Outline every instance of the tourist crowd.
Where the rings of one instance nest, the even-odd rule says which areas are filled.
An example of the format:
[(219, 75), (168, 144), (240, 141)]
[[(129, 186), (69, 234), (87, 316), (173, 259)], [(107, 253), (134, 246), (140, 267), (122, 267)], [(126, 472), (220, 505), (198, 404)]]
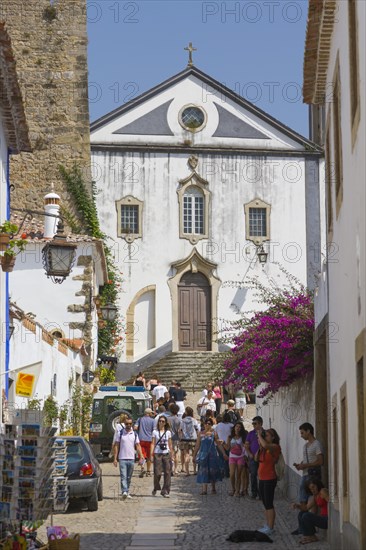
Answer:
[[(280, 438), (275, 428), (264, 429), (262, 417), (256, 415), (252, 420), (252, 430), (248, 431), (244, 428), (243, 417), (249, 398), (243, 387), (232, 392), (223, 411), (223, 391), (219, 383), (208, 383), (197, 403), (197, 419), (192, 408), (184, 405), (187, 395), (181, 384), (173, 381), (168, 389), (158, 378), (147, 382), (140, 372), (134, 383), (150, 389), (153, 399), (153, 408), (146, 408), (143, 416), (134, 423), (130, 417), (122, 416), (114, 436), (113, 447), (115, 467), (119, 464), (123, 500), (131, 498), (129, 490), (137, 452), (140, 468), (140, 477), (153, 475), (152, 496), (159, 494), (169, 499), (171, 487), (171, 477), (179, 473), (187, 476), (193, 474), (197, 476), (197, 483), (201, 485), (201, 495), (207, 495), (209, 486), (211, 494), (217, 494), (217, 483), (227, 476), (230, 480), (229, 495), (237, 498), (244, 497), (254, 500), (259, 497), (263, 504), (266, 523), (259, 531), (269, 536), (274, 533), (276, 515), (274, 503), (275, 490), (278, 482), (284, 475), (285, 465), (280, 444)], [(327, 529), (329, 495), (321, 480), (321, 468), (325, 460), (321, 444), (315, 437), (313, 425), (306, 422), (299, 427), (300, 435), (305, 442), (302, 462), (293, 465), (302, 475), (299, 491), (299, 502), (291, 504), (293, 508), (299, 510), (297, 527), (292, 534), (302, 536), (299, 544), (307, 544), (317, 540), (316, 528)]]

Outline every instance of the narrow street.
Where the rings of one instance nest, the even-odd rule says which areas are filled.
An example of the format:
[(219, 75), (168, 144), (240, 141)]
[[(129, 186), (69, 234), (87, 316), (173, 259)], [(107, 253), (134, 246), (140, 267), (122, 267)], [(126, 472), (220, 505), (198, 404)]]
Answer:
[[(225, 540), (232, 531), (239, 529), (257, 529), (264, 524), (263, 506), (259, 500), (252, 501), (248, 498), (236, 498), (228, 496), (229, 486), (229, 479), (217, 484), (217, 495), (201, 496), (199, 486), (194, 475), (186, 476), (182, 473), (172, 478), (171, 499), (165, 499), (160, 496), (152, 497), (152, 477), (139, 479), (137, 467), (134, 473), (131, 489), (133, 500), (123, 501), (119, 495), (119, 479), (118, 470), (110, 463), (103, 463), (104, 500), (99, 503), (99, 510), (95, 512), (88, 512), (81, 502), (73, 502), (66, 514), (54, 515), (53, 524), (66, 526), (69, 532), (80, 533), (81, 539), (80, 550), (133, 550), (154, 548), (194, 550), (206, 547), (211, 549), (224, 550), (231, 548), (250, 548), (254, 550), (263, 548), (262, 543), (244, 543), (237, 545)], [(296, 513), (290, 507), (290, 502), (277, 496), (275, 503), (277, 514), (273, 549), (283, 550), (296, 548), (298, 544), (298, 537), (291, 536), (290, 532), (297, 526)], [(329, 546), (325, 541), (308, 545), (311, 550), (328, 550)], [(39, 531), (40, 538), (45, 540), (46, 526), (50, 524), (50, 519)]]

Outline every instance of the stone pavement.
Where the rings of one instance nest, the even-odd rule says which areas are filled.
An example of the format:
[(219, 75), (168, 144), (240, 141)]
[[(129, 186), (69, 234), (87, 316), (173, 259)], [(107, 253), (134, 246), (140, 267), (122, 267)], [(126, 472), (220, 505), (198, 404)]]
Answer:
[[(172, 478), (171, 499), (165, 499), (159, 495), (152, 497), (152, 477), (140, 479), (136, 467), (132, 482), (131, 491), (134, 496), (132, 500), (121, 501), (118, 470), (110, 463), (103, 463), (104, 500), (99, 503), (98, 512), (88, 512), (81, 502), (74, 500), (67, 513), (55, 515), (53, 519), (54, 525), (65, 525), (70, 532), (80, 533), (81, 539), (80, 550), (150, 550), (159, 548), (163, 550), (197, 550), (205, 547), (213, 550), (244, 549), (263, 550), (263, 544), (255, 543), (232, 544), (224, 539), (235, 529), (255, 529), (261, 527), (264, 522), (263, 506), (260, 501), (252, 501), (246, 498), (237, 498), (228, 496), (229, 484), (227, 479), (217, 485), (217, 495), (201, 496), (195, 476), (180, 474)], [(290, 502), (277, 496), (275, 506), (277, 512), (276, 529), (271, 548), (277, 550), (300, 548), (298, 537), (294, 537), (289, 534), (297, 525), (297, 514), (290, 507)], [(310, 550), (329, 550), (329, 546), (325, 541), (307, 545)], [(48, 521), (39, 531), (40, 538), (45, 540), (45, 527), (51, 523)]]

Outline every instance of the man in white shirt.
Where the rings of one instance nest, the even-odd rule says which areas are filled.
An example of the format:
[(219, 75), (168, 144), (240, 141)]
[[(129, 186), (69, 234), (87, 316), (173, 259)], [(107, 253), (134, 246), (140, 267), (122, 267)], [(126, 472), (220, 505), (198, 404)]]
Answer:
[(153, 403), (156, 404), (160, 397), (164, 397), (166, 396), (164, 395), (169, 393), (166, 387), (163, 385), (162, 384), (161, 380), (158, 379), (157, 382), (157, 386), (155, 386), (151, 393), (152, 393), (153, 399)]
[(135, 448), (137, 451), (141, 463), (143, 459), (142, 451), (137, 433), (132, 429), (133, 423), (132, 418), (128, 418), (125, 422), (125, 427), (115, 434), (114, 442), (114, 459), (113, 463), (116, 468), (119, 461), (122, 496), (123, 500), (133, 497), (129, 494), (129, 489), (134, 468), (135, 458)]
[(214, 413), (216, 410), (216, 406), (215, 401), (213, 398), (213, 391), (209, 390), (207, 394), (207, 396), (200, 398), (200, 399), (197, 404), (197, 409), (200, 416), (202, 419), (205, 415), (207, 410), (212, 410)]

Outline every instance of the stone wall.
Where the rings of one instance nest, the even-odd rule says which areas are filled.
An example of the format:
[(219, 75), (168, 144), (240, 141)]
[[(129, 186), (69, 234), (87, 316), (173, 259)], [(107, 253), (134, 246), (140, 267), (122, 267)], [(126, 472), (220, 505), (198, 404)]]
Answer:
[(50, 185), (54, 182), (54, 189), (61, 197), (64, 206), (70, 206), (71, 201), (65, 190), (58, 171), (59, 163), (71, 168), (75, 161), (84, 171), (86, 180), (90, 181), (90, 151), (89, 118), (87, 86), (87, 44), (86, 21), (86, 0), (26, 0), (1, 0), (0, 19), (5, 20), (7, 30), (11, 38), (30, 136), (33, 153), (25, 153), (12, 157), (10, 169), (11, 183), (16, 187), (12, 193), (12, 207), (43, 209), (43, 197), (50, 189)]

